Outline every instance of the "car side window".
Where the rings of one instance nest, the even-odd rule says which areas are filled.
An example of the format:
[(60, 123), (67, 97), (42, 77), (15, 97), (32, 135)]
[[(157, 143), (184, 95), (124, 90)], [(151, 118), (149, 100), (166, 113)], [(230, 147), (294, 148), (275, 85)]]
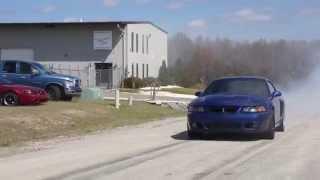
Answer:
[(3, 66), (2, 72), (3, 71), (5, 73), (16, 73), (16, 62), (5, 62)]
[(269, 82), (267, 82), (270, 93), (271, 94), (275, 92), (275, 89), (273, 85)]
[(32, 66), (28, 63), (21, 62), (20, 65), (19, 71), (20, 69), (20, 74), (32, 74)]
[(31, 69), (31, 74), (39, 74), (40, 73), (38, 69), (32, 66)]

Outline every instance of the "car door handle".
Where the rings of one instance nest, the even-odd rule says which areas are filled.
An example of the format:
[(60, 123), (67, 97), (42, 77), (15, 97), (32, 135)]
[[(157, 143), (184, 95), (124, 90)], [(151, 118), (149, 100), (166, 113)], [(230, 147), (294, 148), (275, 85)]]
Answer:
[(25, 79), (28, 77), (24, 75), (20, 75), (19, 77)]

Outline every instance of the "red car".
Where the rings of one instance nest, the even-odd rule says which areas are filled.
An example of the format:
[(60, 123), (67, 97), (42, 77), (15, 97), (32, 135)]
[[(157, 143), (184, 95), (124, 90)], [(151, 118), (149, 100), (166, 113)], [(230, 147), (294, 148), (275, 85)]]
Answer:
[(48, 95), (45, 90), (38, 88), (27, 86), (12, 84), (11, 82), (4, 79), (0, 79), (0, 93), (1, 103), (6, 106), (27, 105), (35, 105), (43, 103), (48, 101)]

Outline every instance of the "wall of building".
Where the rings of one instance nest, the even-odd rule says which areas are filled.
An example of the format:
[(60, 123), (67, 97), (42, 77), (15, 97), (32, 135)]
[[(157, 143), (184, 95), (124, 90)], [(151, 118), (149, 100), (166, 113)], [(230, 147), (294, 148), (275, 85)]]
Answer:
[[(119, 40), (120, 32), (117, 28), (116, 24), (82, 24), (51, 24), (45, 25), (45, 24), (5, 25), (0, 25), (0, 49), (34, 49), (35, 60), (40, 61), (106, 61), (111, 62), (122, 57), (116, 57), (122, 53), (117, 53), (122, 51), (121, 46), (117, 46)], [(109, 50), (94, 50), (93, 45), (93, 31), (103, 31), (113, 31), (113, 51)]]
[[(119, 69), (122, 69), (123, 49), (122, 41), (120, 37), (121, 31), (118, 29), (117, 24), (104, 24), (100, 23), (96, 24), (84, 24), (28, 24), (18, 25), (14, 24), (8, 25), (0, 25), (0, 49), (32, 49), (34, 52), (34, 60), (62, 69), (78, 69), (78, 65), (80, 69), (85, 69), (90, 66), (93, 67), (90, 72), (89, 77), (85, 77), (82, 72), (81, 78), (83, 82), (87, 82), (88, 86), (94, 86), (96, 72), (94, 71), (94, 62), (101, 62), (112, 63), (117, 71), (114, 75), (113, 84), (118, 85), (121, 78), (119, 78)], [(112, 41), (113, 50), (94, 50), (94, 31), (112, 31)], [(68, 70), (62, 73), (68, 74), (75, 73), (74, 72)]]
[[(167, 62), (167, 56), (168, 58), (167, 49), (167, 34), (151, 24), (128, 24), (126, 32), (127, 32), (126, 37), (126, 47), (127, 47), (126, 51), (128, 52), (126, 56), (127, 57), (128, 71), (128, 76), (131, 77), (132, 75), (137, 76), (136, 69), (136, 65), (138, 64), (139, 73), (138, 73), (141, 79), (143, 74), (142, 72), (144, 63), (145, 67), (145, 78), (146, 76), (146, 66), (149, 65), (149, 77), (158, 77), (159, 69), (163, 61)], [(137, 43), (136, 41), (137, 33), (139, 38), (138, 47), (138, 53), (137, 50)], [(134, 37), (133, 48), (132, 47), (132, 33), (134, 33)], [(132, 65), (134, 65), (134, 72), (132, 72)], [(150, 41), (147, 43), (147, 39)], [(147, 50), (147, 44), (149, 48)], [(144, 38), (144, 44), (143, 41), (143, 36)]]

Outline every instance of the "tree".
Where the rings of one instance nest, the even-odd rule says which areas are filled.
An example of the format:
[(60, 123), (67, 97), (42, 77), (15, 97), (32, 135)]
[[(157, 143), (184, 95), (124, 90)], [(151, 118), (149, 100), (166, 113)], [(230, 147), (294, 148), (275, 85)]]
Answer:
[(167, 85), (171, 83), (172, 82), (170, 76), (168, 69), (168, 68), (165, 61), (163, 61), (161, 66), (159, 70), (159, 78), (158, 78), (161, 84), (163, 85)]
[(169, 40), (169, 68), (162, 68), (161, 73), (161, 78), (163, 82), (168, 82), (169, 79), (179, 85), (187, 87), (194, 86), (201, 82), (208, 83), (217, 78), (223, 76), (252, 75), (263, 76), (273, 80), (278, 84), (285, 86), (292, 80), (300, 80), (309, 76), (315, 68), (320, 56), (320, 41), (307, 42), (305, 41), (289, 41), (285, 40), (269, 41), (262, 39), (255, 41), (234, 41), (227, 39), (218, 39), (212, 40), (205, 37), (198, 37), (193, 40), (183, 33), (178, 33)]

